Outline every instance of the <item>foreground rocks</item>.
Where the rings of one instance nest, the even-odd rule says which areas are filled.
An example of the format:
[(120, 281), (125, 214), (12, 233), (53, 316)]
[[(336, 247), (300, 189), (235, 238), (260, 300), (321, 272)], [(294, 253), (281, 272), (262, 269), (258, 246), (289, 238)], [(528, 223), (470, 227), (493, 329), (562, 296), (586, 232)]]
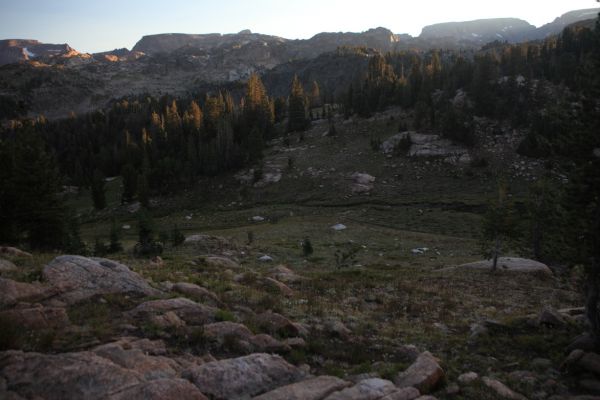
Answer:
[(286, 362), (283, 358), (273, 355), (259, 353), (243, 357), (218, 361), (207, 363), (185, 371), (182, 376), (190, 381), (204, 394), (215, 399), (225, 399), (234, 400), (249, 399), (254, 396), (273, 390), (278, 387), (297, 382), (305, 378), (305, 373), (298, 368)]
[(172, 298), (174, 299), (155, 300), (142, 303), (134, 309), (128, 312), (127, 315), (135, 320), (148, 321), (156, 323), (158, 325), (165, 325), (161, 322), (175, 321), (178, 319), (189, 325), (201, 325), (212, 322), (218, 309), (198, 303), (186, 298)]
[(445, 373), (438, 363), (438, 361), (430, 352), (423, 352), (417, 359), (407, 370), (399, 374), (395, 380), (395, 384), (399, 387), (415, 387), (422, 393), (431, 393), (435, 388), (441, 384), (445, 377)]
[(32, 284), (14, 281), (9, 279), (0, 278), (0, 307), (13, 306), (20, 302), (38, 301), (46, 298), (49, 294), (46, 288), (39, 284)]
[(85, 352), (50, 355), (35, 353), (24, 353), (20, 351), (9, 351), (0, 354), (0, 376), (6, 383), (6, 390), (0, 389), (0, 397), (5, 398), (16, 395), (26, 398), (41, 398), (49, 400), (80, 399), (99, 399), (114, 398), (189, 399), (200, 400), (205, 398), (200, 391), (188, 382), (178, 379), (173, 380), (167, 379), (148, 381), (138, 371), (118, 365), (108, 359), (91, 352)]
[(152, 288), (141, 276), (131, 270), (126, 266), (117, 262), (101, 258), (90, 258), (66, 255), (57, 257), (43, 268), (43, 276), (59, 293), (58, 298), (66, 303), (71, 304), (102, 294), (124, 294), (128, 293), (149, 296), (156, 296), (162, 293)]
[(256, 400), (319, 400), (323, 399), (334, 392), (341, 390), (351, 385), (351, 383), (336, 377), (328, 376), (321, 376), (300, 382), (284, 386), (254, 398)]

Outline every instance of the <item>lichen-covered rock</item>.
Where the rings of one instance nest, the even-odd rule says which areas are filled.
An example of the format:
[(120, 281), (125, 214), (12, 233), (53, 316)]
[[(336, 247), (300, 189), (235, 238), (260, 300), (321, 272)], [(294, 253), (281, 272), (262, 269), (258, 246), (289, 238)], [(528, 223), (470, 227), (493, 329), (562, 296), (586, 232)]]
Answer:
[(189, 380), (204, 394), (214, 399), (225, 400), (245, 400), (270, 391), (281, 386), (300, 381), (305, 378), (305, 373), (300, 369), (288, 363), (280, 356), (258, 353), (242, 357), (211, 362), (191, 368), (183, 373), (182, 377)]
[(321, 376), (314, 378), (284, 386), (283, 386), (254, 398), (254, 400), (320, 400), (333, 393), (343, 389), (351, 385), (351, 383), (336, 377), (330, 376)]
[(59, 299), (71, 304), (78, 302), (99, 294), (106, 294), (129, 293), (150, 296), (155, 296), (162, 293), (154, 289), (138, 274), (130, 270), (127, 266), (111, 260), (99, 258), (89, 258), (78, 256), (65, 255), (56, 258), (44, 267), (43, 276), (59, 293)]
[(395, 380), (395, 384), (399, 387), (414, 387), (424, 394), (429, 393), (439, 385), (445, 377), (445, 373), (434, 356), (428, 352), (423, 352), (417, 359), (408, 369), (398, 375)]

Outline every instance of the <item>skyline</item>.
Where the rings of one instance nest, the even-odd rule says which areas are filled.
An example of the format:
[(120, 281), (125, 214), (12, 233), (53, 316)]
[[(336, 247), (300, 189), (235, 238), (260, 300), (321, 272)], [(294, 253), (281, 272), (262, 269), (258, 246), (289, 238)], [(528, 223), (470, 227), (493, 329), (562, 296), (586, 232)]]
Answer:
[(406, 6), (407, 2), (383, 0), (372, 0), (367, 8), (362, 3), (337, 0), (323, 1), (312, 0), (283, 2), (271, 0), (257, 0), (252, 2), (237, 0), (224, 1), (220, 3), (206, 1), (174, 0), (167, 2), (156, 0), (132, 0), (125, 2), (114, 0), (97, 1), (63, 0), (46, 1), (42, 0), (0, 0), (2, 11), (0, 15), (0, 39), (34, 39), (47, 43), (67, 43), (80, 52), (100, 52), (125, 47), (131, 49), (142, 36), (163, 33), (235, 33), (247, 28), (258, 33), (280, 36), (289, 39), (307, 39), (320, 32), (360, 32), (382, 26), (398, 34), (407, 33), (417, 37), (424, 26), (444, 22), (466, 21), (477, 19), (510, 17), (523, 19), (538, 27), (551, 21), (570, 10), (599, 7), (595, 0), (573, 0), (566, 2), (558, 0), (525, 2), (514, 0), (507, 0), (500, 3), (486, 4), (464, 0), (457, 0), (450, 3), (438, 0), (428, 0)]

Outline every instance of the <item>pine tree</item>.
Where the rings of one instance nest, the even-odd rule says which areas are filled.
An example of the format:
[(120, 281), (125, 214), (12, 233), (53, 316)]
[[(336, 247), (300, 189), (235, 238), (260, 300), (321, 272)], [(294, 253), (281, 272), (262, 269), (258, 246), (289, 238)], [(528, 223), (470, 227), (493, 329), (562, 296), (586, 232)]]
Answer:
[(62, 247), (66, 229), (65, 222), (65, 209), (63, 201), (58, 197), (60, 177), (54, 157), (46, 150), (45, 145), (39, 134), (30, 126), (17, 135), (15, 146), (15, 158), (12, 190), (15, 194), (15, 217), (19, 231), (26, 233), (29, 244), (32, 248), (39, 248), (54, 249)]
[(306, 114), (307, 106), (307, 102), (303, 87), (298, 78), (295, 74), (292, 84), (291, 91), (288, 102), (288, 114), (289, 118), (288, 123), (288, 132), (303, 131), (308, 127), (309, 122)]
[(121, 173), (123, 185), (122, 199), (122, 203), (128, 203), (132, 202), (137, 192), (137, 174), (135, 168), (129, 163), (123, 167)]
[(322, 102), (320, 90), (318, 83), (315, 81), (313, 81), (310, 93), (310, 107), (313, 108), (321, 107), (322, 106)]
[(93, 175), (91, 185), (91, 194), (93, 202), (94, 207), (97, 211), (106, 208), (105, 185), (105, 178), (100, 170), (96, 169)]
[(117, 253), (123, 250), (122, 243), (121, 245), (120, 238), (120, 231), (118, 226), (115, 220), (112, 221), (109, 237), (109, 243), (108, 252), (111, 253)]

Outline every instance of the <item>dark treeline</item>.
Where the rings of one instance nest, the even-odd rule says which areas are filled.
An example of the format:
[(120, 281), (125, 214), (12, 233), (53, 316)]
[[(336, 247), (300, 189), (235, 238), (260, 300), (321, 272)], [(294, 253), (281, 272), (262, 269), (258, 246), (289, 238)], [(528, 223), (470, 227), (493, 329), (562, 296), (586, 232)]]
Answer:
[(497, 42), (488, 44), (479, 52), (433, 51), (423, 54), (415, 52), (404, 52), (373, 56), (370, 60), (367, 72), (352, 84), (342, 100), (346, 115), (357, 114), (364, 117), (393, 105), (414, 110), (414, 129), (435, 129), (451, 139), (470, 145), (474, 143), (473, 116), (486, 117), (500, 121), (507, 121), (514, 127), (530, 128), (530, 134), (519, 150), (522, 154), (535, 157), (547, 156), (557, 153), (564, 153), (558, 142), (568, 136), (583, 109), (573, 109), (572, 103), (581, 103), (583, 91), (588, 87), (595, 66), (594, 55), (598, 40), (593, 31), (583, 28), (568, 28), (559, 36), (543, 41), (511, 45)]

